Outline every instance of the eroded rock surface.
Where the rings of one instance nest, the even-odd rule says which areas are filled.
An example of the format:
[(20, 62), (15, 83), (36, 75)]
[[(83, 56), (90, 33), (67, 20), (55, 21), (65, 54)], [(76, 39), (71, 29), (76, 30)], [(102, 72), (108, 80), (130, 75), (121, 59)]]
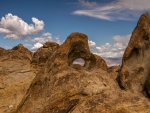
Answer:
[(0, 113), (7, 113), (16, 108), (22, 99), (30, 85), (34, 77), (35, 77), (35, 73), (31, 70), (30, 65), (30, 64), (32, 57), (32, 53), (21, 44), (19, 44), (19, 45), (10, 50), (6, 50), (2, 48), (0, 48)]
[[(123, 88), (132, 92), (142, 93), (144, 94), (148, 91), (145, 91), (145, 83), (147, 80), (150, 74), (150, 18), (148, 13), (146, 13), (142, 15), (141, 16), (136, 27), (132, 33), (132, 35), (128, 45), (123, 56), (122, 65), (120, 75), (120, 86)], [(149, 89), (148, 85), (147, 88)]]
[(41, 69), (46, 62), (49, 57), (59, 48), (59, 44), (58, 44), (54, 42), (46, 42), (43, 46), (38, 49), (33, 55), (31, 64), (32, 64), (33, 69), (37, 70), (37, 72)]
[(42, 66), (46, 63), (47, 59), (57, 50), (59, 46), (57, 43), (53, 42), (47, 42), (42, 46), (44, 47), (39, 48), (34, 54), (31, 52), (21, 44), (18, 45), (14, 47), (10, 50), (5, 50), (5, 49), (0, 47), (0, 113), (7, 113), (15, 109), (17, 109), (16, 108), (22, 99), (30, 85), (36, 74), (37, 73), (41, 70)]
[[(13, 113), (138, 113), (146, 113), (150, 112), (150, 104), (149, 100), (142, 95), (141, 94), (133, 93), (127, 91), (121, 90), (116, 80), (109, 74), (107, 65), (104, 60), (100, 57), (91, 53), (88, 44), (88, 39), (86, 35), (81, 33), (77, 32), (70, 34), (66, 40), (60, 47), (48, 60), (46, 64), (41, 71), (37, 74), (30, 87), (23, 99), (17, 108)], [(84, 59), (85, 63), (82, 67), (76, 64), (75, 63), (75, 67), (72, 63), (76, 58), (80, 58)]]
[[(150, 48), (150, 18), (147, 12), (140, 17), (140, 18), (136, 27), (133, 32), (129, 43), (125, 51), (122, 61), (122, 66), (116, 66), (108, 67), (105, 62), (101, 57), (91, 53), (88, 44), (88, 37), (84, 34), (76, 32), (69, 35), (64, 43), (60, 47), (57, 43), (51, 42), (47, 42), (40, 48), (34, 54), (20, 44), (16, 46), (10, 50), (6, 50), (0, 47), (0, 113), (150, 113), (150, 64), (149, 56)], [(84, 59), (84, 64), (82, 65), (73, 63), (77, 59)]]
[(108, 71), (111, 76), (115, 78), (114, 79), (118, 80), (116, 79), (118, 79), (118, 75), (120, 71), (121, 66), (112, 66), (108, 68)]

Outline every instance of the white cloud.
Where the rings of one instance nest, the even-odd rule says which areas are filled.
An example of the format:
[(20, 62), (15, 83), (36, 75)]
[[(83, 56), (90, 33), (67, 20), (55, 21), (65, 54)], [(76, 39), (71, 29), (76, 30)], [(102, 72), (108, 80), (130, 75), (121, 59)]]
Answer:
[(113, 49), (112, 47), (112, 52), (120, 52), (125, 50), (126, 46), (123, 46), (122, 43), (115, 43)]
[(129, 40), (131, 36), (130, 34), (128, 35), (123, 36), (117, 35), (113, 37), (113, 38), (115, 42), (115, 43), (112, 49), (112, 52), (116, 52), (121, 55), (123, 55), (125, 49), (128, 44)]
[(113, 36), (113, 38), (115, 42), (112, 47), (109, 43), (107, 43), (104, 45), (97, 47), (96, 46), (97, 53), (94, 54), (96, 54), (103, 57), (122, 57), (125, 49), (128, 44), (129, 40), (131, 35), (119, 36), (121, 35), (115, 35), (117, 36)]
[(96, 54), (102, 57), (110, 57), (114, 58), (119, 56), (121, 56), (117, 54), (119, 53), (114, 53), (110, 51), (105, 51), (107, 52), (98, 52), (93, 54)]
[(56, 43), (61, 44), (59, 37), (55, 37)]
[(35, 43), (33, 47), (32, 46), (31, 50), (34, 51), (43, 46), (41, 43)]
[[(72, 13), (78, 15), (83, 15), (92, 17), (101, 19), (110, 21), (119, 20), (131, 20), (138, 19), (136, 18), (140, 16), (140, 15), (146, 11), (149, 11), (150, 9), (150, 4), (149, 0), (117, 0), (108, 4), (101, 5), (97, 5), (99, 4), (97, 3), (96, 2), (97, 6), (89, 8), (88, 7), (81, 10), (77, 10)], [(85, 2), (79, 2), (82, 4)]]
[(97, 5), (97, 3), (95, 2), (91, 2), (83, 0), (77, 0), (84, 6), (92, 7)]
[(106, 44), (99, 47), (96, 47), (98, 53), (102, 53), (107, 51), (111, 45), (108, 43), (106, 43)]
[[(53, 41), (52, 34), (48, 32), (43, 32), (41, 36), (39, 37), (37, 37), (33, 39), (27, 40), (35, 43), (33, 47), (30, 49), (34, 51), (36, 50), (40, 47), (45, 43), (49, 41), (50, 42), (52, 42)], [(60, 37), (55, 37), (55, 42), (59, 44), (61, 44), (61, 42), (59, 38)]]
[(96, 43), (92, 41), (88, 40), (88, 44), (90, 48), (91, 49), (95, 47), (96, 45)]
[(42, 35), (42, 37), (50, 37), (51, 39), (52, 35), (52, 34), (48, 32), (44, 32)]
[(10, 14), (12, 13), (7, 13), (9, 14), (5, 15), (5, 17), (2, 17), (0, 23), (0, 33), (5, 35), (5, 39), (15, 39), (13, 40), (19, 39), (23, 39), (27, 37), (27, 35), (33, 35), (38, 34), (42, 29), (43, 31), (44, 26), (44, 22), (42, 20), (38, 20), (38, 19), (34, 17), (33, 16), (32, 21), (35, 24), (28, 24), (20, 18), (18, 16), (14, 15)]
[(150, 8), (150, 4), (149, 0), (118, 0), (115, 2), (113, 2), (109, 5), (117, 6), (121, 6), (119, 7), (126, 8), (132, 10), (147, 10), (145, 9), (149, 10)]
[(43, 44), (48, 41), (52, 41), (52, 34), (48, 32), (45, 33), (44, 33), (39, 37), (37, 37), (31, 40), (32, 42), (39, 43)]
[(115, 42), (120, 43), (124, 46), (126, 46), (128, 43), (131, 36), (131, 34), (123, 36), (117, 35), (116, 34), (113, 38)]

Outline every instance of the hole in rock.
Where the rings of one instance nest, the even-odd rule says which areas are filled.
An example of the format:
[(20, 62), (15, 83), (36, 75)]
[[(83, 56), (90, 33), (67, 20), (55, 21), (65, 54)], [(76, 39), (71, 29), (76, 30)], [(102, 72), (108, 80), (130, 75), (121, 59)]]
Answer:
[(134, 48), (132, 52), (133, 55), (134, 53), (137, 57), (139, 55), (139, 51), (138, 48)]
[(146, 87), (144, 87), (143, 92), (143, 93), (145, 97), (150, 99), (150, 95)]
[(82, 58), (78, 58), (74, 60), (72, 64), (72, 65), (77, 64), (81, 65), (82, 66), (86, 65), (85, 64), (85, 62)]

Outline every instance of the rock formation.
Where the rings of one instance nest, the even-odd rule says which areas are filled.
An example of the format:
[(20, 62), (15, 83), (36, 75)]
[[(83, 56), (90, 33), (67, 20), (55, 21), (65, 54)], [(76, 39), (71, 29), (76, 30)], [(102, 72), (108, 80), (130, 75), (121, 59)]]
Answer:
[(116, 79), (116, 81), (118, 77), (118, 73), (120, 70), (121, 66), (112, 66), (108, 68), (108, 71), (111, 76), (115, 78), (113, 79)]
[(6, 113), (16, 108), (22, 99), (30, 85), (36, 74), (42, 67), (46, 62), (49, 57), (53, 54), (55, 50), (57, 50), (59, 46), (57, 43), (51, 42), (47, 42), (42, 46), (44, 47), (39, 48), (34, 54), (31, 52), (21, 44), (18, 45), (14, 47), (10, 50), (5, 50), (5, 49), (0, 47), (0, 113)]
[(146, 13), (142, 15), (141, 16), (137, 24), (137, 25), (132, 33), (132, 35), (128, 45), (124, 53), (123, 57), (121, 70), (119, 78), (120, 82), (120, 86), (124, 89), (129, 90), (132, 92), (142, 93), (145, 95), (147, 91), (146, 92), (146, 88), (149, 90), (149, 86), (148, 88), (150, 82), (148, 83), (147, 84), (147, 88), (145, 85), (146, 82), (150, 74), (150, 36), (150, 18), (148, 13)]
[[(18, 44), (18, 45), (12, 48), (12, 52), (18, 52), (19, 53), (17, 58), (19, 58), (19, 57), (24, 60), (27, 60), (31, 61), (32, 57), (32, 52), (31, 52), (21, 44)], [(15, 53), (11, 55), (15, 55), (15, 58), (17, 54)], [(16, 50), (18, 51), (13, 51)], [(13, 59), (13, 58), (12, 57), (12, 59)]]
[(38, 72), (43, 66), (46, 62), (47, 60), (54, 52), (55, 51), (59, 48), (59, 44), (58, 44), (54, 42), (46, 42), (43, 46), (38, 49), (33, 55), (31, 63), (33, 68), (34, 69)]
[[(20, 104), (17, 108), (13, 113), (138, 113), (146, 113), (150, 112), (150, 103), (148, 99), (142, 95), (137, 93), (133, 93), (129, 91), (125, 91), (120, 88), (116, 80), (109, 74), (107, 65), (104, 60), (100, 57), (96, 55), (91, 53), (88, 44), (88, 39), (86, 35), (81, 33), (76, 32), (69, 35), (66, 40), (54, 53), (48, 60), (41, 70), (36, 76), (31, 85)], [(85, 62), (84, 66), (74, 66), (73, 61), (78, 58), (82, 58)]]
[(6, 50), (2, 48), (0, 48), (0, 113), (6, 113), (14, 109), (16, 109), (17, 105), (19, 104), (30, 85), (32, 81), (35, 76), (35, 73), (31, 70), (30, 65), (30, 64), (32, 57), (32, 51), (31, 53), (28, 49), (24, 48), (22, 44), (19, 44), (19, 45), (10, 50)]
[[(52, 42), (47, 42), (33, 54), (21, 44), (15, 47), (10, 50), (6, 50), (0, 47), (0, 113), (150, 113), (150, 64), (149, 55), (150, 49), (150, 18), (148, 13), (144, 13), (146, 14), (141, 15), (136, 27), (133, 32), (131, 38), (123, 56), (121, 66), (116, 66), (108, 67), (105, 62), (101, 57), (94, 54), (90, 51), (88, 44), (88, 37), (84, 34), (77, 32), (71, 33), (67, 38), (65, 42), (60, 46), (56, 43)], [(84, 65), (73, 63), (77, 59), (84, 59)]]

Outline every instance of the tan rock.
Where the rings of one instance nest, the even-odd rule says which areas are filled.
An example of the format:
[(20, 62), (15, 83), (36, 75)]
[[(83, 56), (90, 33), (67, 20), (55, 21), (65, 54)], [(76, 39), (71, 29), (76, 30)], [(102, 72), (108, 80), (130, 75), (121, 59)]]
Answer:
[(149, 76), (150, 72), (150, 51), (150, 18), (148, 13), (144, 13), (146, 14), (141, 15), (137, 25), (132, 33), (129, 43), (124, 53), (122, 61), (122, 65), (120, 75), (120, 86), (123, 88), (132, 92), (143, 93), (145, 93), (145, 83)]
[(115, 78), (113, 79), (117, 79), (118, 77), (118, 75), (120, 71), (121, 66), (112, 66), (108, 68), (108, 71), (111, 76)]
[[(31, 61), (33, 53), (31, 52), (21, 44), (18, 44), (18, 45), (12, 48), (12, 50), (17, 50), (18, 53), (19, 51), (18, 59), (20, 57), (26, 59), (24, 60), (28, 60)], [(11, 52), (15, 52), (17, 51), (13, 51)], [(16, 55), (16, 53), (13, 54)], [(16, 57), (16, 56), (15, 55), (15, 57)]]
[(2, 53), (7, 50), (3, 49), (5, 48), (0, 47), (0, 53), (2, 56), (1, 52)]
[(35, 76), (35, 73), (31, 70), (30, 65), (31, 60), (32, 56), (32, 51), (31, 53), (28, 49), (24, 48), (22, 44), (18, 44), (20, 45), (16, 46), (11, 50), (6, 50), (2, 48), (0, 48), (0, 113), (7, 113), (16, 108), (22, 99), (23, 97), (30, 85)]
[[(121, 90), (117, 82), (108, 72), (108, 68), (104, 60), (100, 57), (91, 53), (88, 44), (88, 39), (86, 35), (81, 33), (76, 32), (71, 34), (70, 34), (66, 40), (60, 47), (48, 60), (41, 71), (37, 75), (23, 99), (17, 108), (13, 113), (84, 113), (138, 113), (136, 112), (146, 113), (150, 112), (150, 103), (147, 98), (142, 95)], [(78, 58), (82, 58), (85, 62), (84, 66), (80, 66), (76, 64), (74, 65), (71, 63)]]
[[(33, 53), (31, 52), (21, 44), (19, 44), (11, 49), (12, 50), (5, 50), (5, 49), (0, 47), (0, 113), (6, 113), (11, 111), (15, 109), (22, 99), (30, 85), (35, 76), (37, 72), (41, 70), (41, 68), (46, 62), (46, 61), (59, 46), (57, 43), (47, 42), (43, 45), (42, 49), (41, 47), (33, 56)], [(37, 60), (36, 61), (36, 64), (32, 63), (33, 59)], [(34, 57), (36, 56), (35, 54), (38, 54), (38, 58)]]
[(31, 65), (32, 63), (32, 67), (36, 72), (37, 73), (43, 66), (51, 55), (59, 48), (59, 44), (58, 44), (54, 42), (46, 42), (43, 46), (38, 49), (33, 55)]

